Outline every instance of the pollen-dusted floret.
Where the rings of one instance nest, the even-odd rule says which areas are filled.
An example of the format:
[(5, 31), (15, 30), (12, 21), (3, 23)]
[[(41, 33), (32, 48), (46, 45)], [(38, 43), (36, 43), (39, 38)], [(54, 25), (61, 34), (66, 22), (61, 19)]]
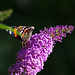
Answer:
[(73, 32), (74, 27), (72, 26), (67, 27), (67, 25), (65, 26), (61, 25), (63, 26), (57, 26), (52, 28), (51, 26), (48, 30), (46, 27), (45, 27), (43, 31), (41, 29), (39, 34), (37, 34), (37, 33), (31, 36), (31, 39), (28, 41), (26, 46), (22, 47), (20, 51), (17, 53), (17, 56), (16, 61), (18, 61), (14, 64), (8, 69), (9, 75), (35, 75), (43, 69), (44, 63), (47, 59), (50, 54), (51, 54), (53, 50), (52, 50), (54, 46), (52, 45), (56, 43), (53, 42), (57, 41), (61, 42), (62, 38), (62, 37), (66, 37), (66, 33), (71, 33), (72, 30)]

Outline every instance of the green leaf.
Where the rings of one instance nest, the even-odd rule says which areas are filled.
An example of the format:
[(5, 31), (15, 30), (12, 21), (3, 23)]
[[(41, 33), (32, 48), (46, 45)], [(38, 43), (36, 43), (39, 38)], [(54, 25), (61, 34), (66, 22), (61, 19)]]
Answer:
[(0, 11), (0, 21), (3, 21), (9, 17), (10, 17), (10, 16), (13, 12), (13, 10), (11, 9), (7, 9), (9, 10)]

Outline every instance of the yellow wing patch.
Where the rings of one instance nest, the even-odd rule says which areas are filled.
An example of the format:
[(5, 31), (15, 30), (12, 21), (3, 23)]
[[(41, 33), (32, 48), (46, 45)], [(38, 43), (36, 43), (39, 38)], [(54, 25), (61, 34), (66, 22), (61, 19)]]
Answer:
[(15, 28), (14, 31), (15, 36), (17, 39), (17, 33), (16, 35), (17, 28)]

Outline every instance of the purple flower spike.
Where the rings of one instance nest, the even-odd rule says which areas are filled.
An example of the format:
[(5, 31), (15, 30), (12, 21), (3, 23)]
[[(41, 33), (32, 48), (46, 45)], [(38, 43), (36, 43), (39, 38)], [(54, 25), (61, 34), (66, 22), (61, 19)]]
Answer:
[(71, 33), (72, 30), (73, 32), (74, 27), (72, 26), (67, 27), (67, 25), (65, 26), (61, 25), (63, 26), (57, 26), (52, 28), (51, 26), (48, 30), (45, 26), (43, 32), (41, 29), (40, 32), (41, 33), (32, 35), (31, 39), (29, 40), (31, 41), (28, 41), (26, 46), (22, 47), (20, 51), (17, 53), (17, 56), (16, 61), (18, 61), (14, 64), (8, 69), (9, 75), (35, 75), (43, 69), (44, 63), (47, 59), (50, 54), (52, 53), (54, 45), (53, 47), (53, 44), (55, 44), (55, 41), (63, 42), (61, 41), (62, 39), (62, 37), (66, 37), (66, 33)]
[(20, 74), (24, 73), (24, 75), (35, 75), (39, 72), (40, 72), (42, 68), (43, 70), (44, 63), (47, 59), (47, 58), (50, 54), (51, 52), (52, 54), (53, 44), (52, 37), (49, 37), (51, 36), (47, 34), (47, 35), (42, 34), (44, 33), (40, 33), (38, 34), (34, 34), (31, 38), (29, 42), (28, 41), (27, 46), (20, 48), (22, 49), (18, 52), (16, 60), (17, 60), (16, 64), (14, 64), (14, 65), (10, 67), (8, 71), (9, 71), (10, 75), (15, 75), (13, 74), (18, 75), (22, 75)]

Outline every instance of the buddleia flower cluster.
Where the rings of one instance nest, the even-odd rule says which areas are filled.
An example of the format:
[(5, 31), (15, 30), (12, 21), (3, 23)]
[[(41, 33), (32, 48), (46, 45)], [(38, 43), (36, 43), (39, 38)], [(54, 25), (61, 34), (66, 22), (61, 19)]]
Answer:
[(75, 28), (71, 25), (67, 27), (67, 25), (65, 26), (61, 25), (63, 26), (58, 25), (55, 27), (50, 27), (48, 30), (45, 26), (44, 29), (45, 30), (40, 30), (40, 32), (38, 35), (37, 33), (31, 36), (30, 40), (27, 42), (27, 45), (23, 46), (19, 52), (18, 51), (16, 60), (17, 62), (11, 66), (8, 70), (9, 75), (37, 75), (37, 73), (41, 71), (43, 69), (44, 63), (52, 52), (53, 50), (54, 44), (56, 44), (55, 42), (57, 41), (62, 42), (62, 40), (63, 38), (61, 37), (66, 37), (66, 33), (70, 33), (70, 35), (73, 30)]

